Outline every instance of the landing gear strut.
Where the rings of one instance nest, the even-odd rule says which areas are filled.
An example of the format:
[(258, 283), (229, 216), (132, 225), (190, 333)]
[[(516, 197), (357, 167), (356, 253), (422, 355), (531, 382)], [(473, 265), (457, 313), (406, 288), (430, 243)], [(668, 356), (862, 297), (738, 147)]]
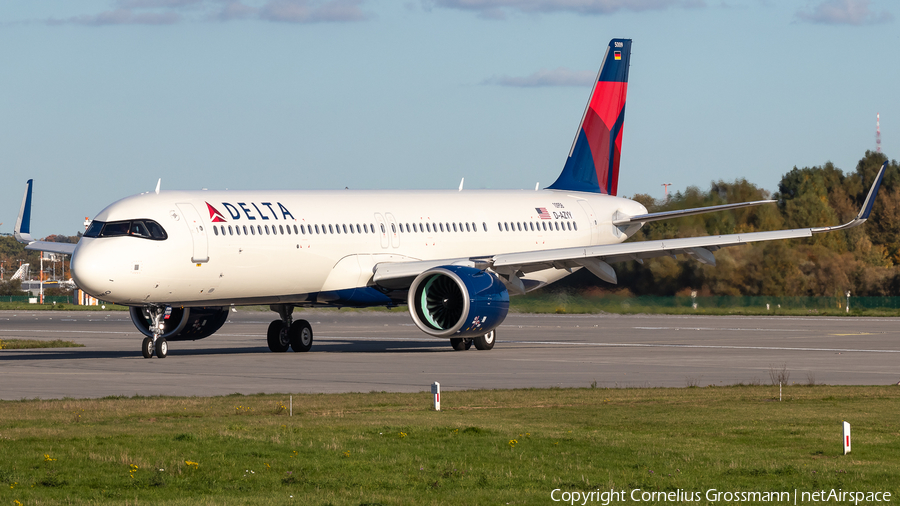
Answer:
[(159, 358), (165, 358), (167, 355), (167, 340), (162, 336), (164, 332), (164, 321), (166, 308), (162, 306), (152, 306), (146, 309), (151, 323), (149, 329), (153, 335), (152, 337), (145, 337), (142, 343), (142, 354), (144, 358), (151, 358), (154, 354)]
[(290, 348), (297, 352), (306, 352), (310, 350), (313, 342), (313, 333), (310, 324), (305, 320), (292, 321), (293, 305), (287, 304), (270, 305), (271, 309), (279, 314), (282, 320), (275, 320), (270, 323), (267, 333), (267, 343), (272, 352), (285, 352)]

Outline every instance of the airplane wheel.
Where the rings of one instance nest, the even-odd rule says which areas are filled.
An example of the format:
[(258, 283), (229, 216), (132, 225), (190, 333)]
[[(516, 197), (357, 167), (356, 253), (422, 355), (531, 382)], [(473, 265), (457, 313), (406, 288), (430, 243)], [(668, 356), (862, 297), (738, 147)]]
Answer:
[(142, 343), (142, 354), (144, 358), (150, 358), (154, 355), (154, 350), (152, 338), (148, 337), (145, 337)]
[(156, 356), (159, 358), (165, 358), (167, 355), (167, 343), (166, 339), (159, 337), (161, 338), (157, 338), (156, 349)]
[(495, 341), (496, 334), (496, 330), (493, 330), (488, 333), (482, 336), (476, 337), (474, 340), (474, 344), (477, 350), (489, 350), (493, 348)]
[(269, 349), (273, 352), (286, 352), (290, 346), (290, 342), (288, 338), (288, 332), (283, 331), (283, 324), (281, 320), (275, 320), (269, 324), (267, 335), (267, 341)]
[(473, 343), (471, 339), (455, 338), (450, 338), (451, 345), (455, 351), (464, 351), (470, 349)]
[(288, 332), (290, 344), (290, 347), (296, 352), (306, 352), (310, 350), (313, 342), (313, 332), (310, 324), (305, 320), (296, 320), (291, 326)]

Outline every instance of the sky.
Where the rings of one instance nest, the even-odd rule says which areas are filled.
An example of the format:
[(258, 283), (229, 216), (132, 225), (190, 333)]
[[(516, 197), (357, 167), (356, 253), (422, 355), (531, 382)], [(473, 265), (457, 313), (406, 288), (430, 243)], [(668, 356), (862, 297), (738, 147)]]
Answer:
[(618, 195), (648, 194), (661, 199), (665, 182), (672, 191), (742, 178), (771, 191), (791, 168), (832, 163), (850, 173), (867, 149), (875, 149), (875, 113), (881, 113), (882, 151), (894, 159), (900, 145), (899, 3), (886, 0), (82, 0), (3, 0), (0, 7), (0, 233), (12, 233), (27, 179), (34, 178), (33, 236), (83, 232), (83, 221), (122, 197), (153, 190), (161, 177), (161, 189), (456, 189), (464, 176), (466, 189), (530, 189), (551, 184), (562, 169), (609, 39), (633, 38)]

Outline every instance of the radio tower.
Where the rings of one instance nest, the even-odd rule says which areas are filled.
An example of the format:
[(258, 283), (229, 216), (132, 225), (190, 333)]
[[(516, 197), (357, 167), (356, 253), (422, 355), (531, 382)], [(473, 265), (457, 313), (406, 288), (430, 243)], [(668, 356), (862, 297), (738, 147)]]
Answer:
[(876, 113), (876, 152), (881, 154), (881, 145), (880, 122), (880, 113)]

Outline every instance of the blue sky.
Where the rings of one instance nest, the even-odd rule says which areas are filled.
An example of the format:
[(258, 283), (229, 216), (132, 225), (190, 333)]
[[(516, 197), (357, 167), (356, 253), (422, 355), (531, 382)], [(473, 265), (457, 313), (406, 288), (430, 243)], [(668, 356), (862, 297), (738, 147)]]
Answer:
[(897, 97), (900, 5), (886, 0), (414, 0), (391, 2), (359, 0), (5, 0), (0, 7), (0, 96), (1, 232), (11, 233), (26, 179), (35, 178), (34, 234), (40, 236), (81, 231), (83, 220), (119, 198), (153, 189), (161, 177), (163, 189), (413, 189), (456, 188), (464, 176), (467, 188), (530, 188), (552, 184), (562, 167), (606, 46), (612, 37), (632, 38), (633, 45), (619, 188), (619, 195), (642, 193), (662, 197), (661, 183), (673, 183), (671, 191), (742, 177), (771, 191), (790, 168), (833, 162), (847, 173), (874, 144), (875, 114), (880, 112), (884, 152), (895, 159), (900, 131), (900, 101)]

